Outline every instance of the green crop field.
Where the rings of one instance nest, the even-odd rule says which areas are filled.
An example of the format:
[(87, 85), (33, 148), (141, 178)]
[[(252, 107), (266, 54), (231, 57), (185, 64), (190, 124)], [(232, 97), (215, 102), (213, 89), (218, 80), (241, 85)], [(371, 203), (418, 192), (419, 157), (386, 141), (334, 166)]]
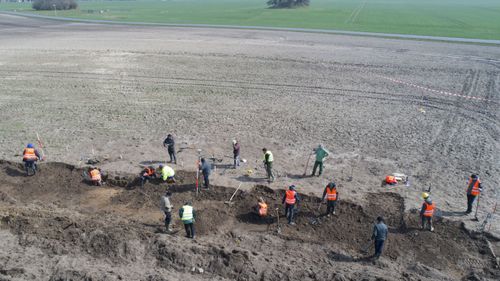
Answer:
[[(181, 23), (229, 25), (308, 28), (407, 34), (488, 39), (500, 39), (500, 0), (311, 0), (310, 7), (293, 9), (267, 9), (265, 0), (138, 0), (136, 1), (79, 1), (79, 9), (70, 11), (57, 11), (57, 16), (91, 19), (161, 23)], [(29, 4), (19, 3), (0, 3), (0, 10), (13, 10), (35, 13)], [(54, 15), (54, 11), (35, 12), (46, 15)]]

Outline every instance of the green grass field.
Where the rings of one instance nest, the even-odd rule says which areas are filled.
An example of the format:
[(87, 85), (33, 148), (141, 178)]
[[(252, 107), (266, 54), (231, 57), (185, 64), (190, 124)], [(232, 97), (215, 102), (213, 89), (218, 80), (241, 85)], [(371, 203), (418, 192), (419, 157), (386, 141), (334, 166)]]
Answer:
[[(92, 19), (162, 23), (184, 23), (284, 27), (291, 27), (391, 33), (454, 37), (489, 39), (500, 39), (500, 0), (311, 0), (311, 7), (295, 9), (267, 9), (264, 0), (138, 0), (136, 1), (79, 1), (79, 10), (67, 11), (57, 11), (58, 16)], [(30, 4), (16, 3), (0, 3), (0, 10), (14, 10), (26, 12), (34, 12)], [(35, 12), (46, 15), (54, 15), (54, 11)]]

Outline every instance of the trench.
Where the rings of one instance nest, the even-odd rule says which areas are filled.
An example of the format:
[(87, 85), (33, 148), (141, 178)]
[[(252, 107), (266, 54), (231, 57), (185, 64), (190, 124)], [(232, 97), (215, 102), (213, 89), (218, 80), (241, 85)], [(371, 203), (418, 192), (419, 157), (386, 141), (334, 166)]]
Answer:
[[(342, 268), (372, 268), (371, 261), (359, 251), (369, 240), (374, 219), (381, 214), (391, 230), (383, 258), (389, 270), (400, 271), (408, 277), (435, 279), (450, 278), (454, 280), (476, 274), (493, 280), (500, 276), (494, 254), (489, 251), (488, 240), (472, 235), (459, 223), (440, 218), (436, 219), (434, 233), (420, 230), (418, 215), (404, 212), (404, 200), (396, 193), (369, 193), (369, 204), (362, 206), (350, 201), (339, 201), (336, 216), (324, 217), (325, 206), (318, 212), (319, 198), (302, 193), (295, 227), (286, 225), (281, 202), (285, 191), (257, 185), (251, 189), (237, 192), (231, 204), (226, 204), (236, 188), (216, 186), (207, 191), (195, 192), (194, 173), (178, 171), (176, 184), (168, 185), (155, 181), (149, 182), (142, 188), (133, 175), (106, 175), (107, 184), (102, 187), (91, 187), (82, 177), (82, 169), (63, 163), (43, 163), (37, 176), (25, 177), (21, 164), (0, 160), (0, 228), (14, 234), (22, 247), (37, 247), (49, 256), (83, 254), (95, 260), (103, 260), (111, 264), (125, 264), (153, 260), (154, 265), (163, 270), (195, 274), (200, 267), (206, 275), (234, 280), (324, 280), (334, 278)], [(198, 238), (194, 241), (185, 238), (176, 211), (186, 201), (191, 201), (197, 213), (196, 230)], [(164, 234), (158, 202), (167, 188), (172, 192), (176, 230), (174, 234)], [(268, 202), (271, 215), (264, 221), (250, 212), (260, 196)], [(48, 273), (51, 280), (102, 280), (97, 277), (86, 279), (88, 274), (78, 273), (76, 278), (64, 270)], [(305, 267), (290, 268), (280, 266), (282, 259), (291, 254)], [(360, 280), (362, 273), (353, 269), (345, 280)], [(323, 266), (338, 265), (338, 271), (323, 271)], [(159, 273), (148, 280), (161, 280)], [(392, 279), (379, 273), (381, 280)], [(377, 268), (370, 276), (377, 277)]]

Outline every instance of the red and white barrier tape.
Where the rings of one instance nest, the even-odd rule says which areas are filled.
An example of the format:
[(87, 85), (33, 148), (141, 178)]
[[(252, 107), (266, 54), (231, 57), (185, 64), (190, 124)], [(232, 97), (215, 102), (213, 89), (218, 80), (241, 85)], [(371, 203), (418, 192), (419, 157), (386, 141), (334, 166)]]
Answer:
[(451, 92), (433, 89), (415, 84), (397, 79), (385, 76), (378, 76), (380, 77), (387, 80), (391, 81), (395, 83), (401, 84), (420, 89), (425, 91), (429, 91), (435, 93), (444, 95), (457, 97), (476, 100), (487, 101), (494, 101), (492, 100), (480, 97), (472, 96), (468, 96)]

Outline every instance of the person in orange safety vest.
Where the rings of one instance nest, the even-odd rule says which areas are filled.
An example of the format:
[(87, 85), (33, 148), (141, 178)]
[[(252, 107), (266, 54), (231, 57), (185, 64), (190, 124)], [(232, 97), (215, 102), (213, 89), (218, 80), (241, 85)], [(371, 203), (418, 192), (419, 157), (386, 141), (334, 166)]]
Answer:
[(267, 204), (262, 197), (259, 197), (258, 203), (253, 209), (254, 213), (260, 217), (263, 218), (267, 217), (268, 213), (268, 206)]
[(435, 208), (435, 204), (432, 201), (429, 194), (425, 191), (422, 195), (424, 202), (421, 208), (420, 214), (421, 218), (422, 225), (422, 229), (426, 229), (428, 225), (428, 228), (431, 232), (434, 231), (433, 222), (432, 220)]
[(468, 214), (472, 212), (472, 206), (476, 198), (479, 196), (483, 189), (482, 190), (481, 182), (476, 174), (472, 174), (469, 180), (468, 185), (467, 192), (466, 190), (467, 196), (467, 209), (465, 213)]
[(88, 171), (91, 181), (93, 185), (100, 186), (102, 185), (102, 181), (101, 170), (96, 167), (92, 167), (94, 168), (89, 168), (89, 171)]
[(28, 170), (31, 166), (33, 168), (33, 172), (35, 175), (36, 171), (36, 162), (41, 159), (39, 152), (35, 149), (33, 144), (29, 143), (23, 151), (23, 157), (22, 161), (24, 162), (25, 166), (26, 173), (28, 174)]
[(156, 174), (154, 167), (150, 166), (142, 170), (141, 175), (140, 173), (141, 183), (141, 188), (146, 182), (147, 181), (157, 177)]
[(336, 188), (336, 184), (334, 182), (330, 182), (325, 188), (323, 193), (322, 200), (324, 202), (326, 198), (327, 206), (326, 216), (330, 218), (331, 214), (335, 215), (335, 209), (336, 203), (339, 198), (339, 196), (338, 192)]
[(296, 207), (299, 203), (300, 199), (297, 192), (296, 193), (295, 186), (291, 185), (287, 191), (286, 191), (282, 201), (283, 204), (285, 204), (285, 216), (287, 217), (289, 226), (290, 225), (295, 225), (294, 218), (296, 214)]
[(391, 175), (387, 175), (385, 179), (385, 183), (389, 185), (396, 185), (398, 182), (395, 176)]

